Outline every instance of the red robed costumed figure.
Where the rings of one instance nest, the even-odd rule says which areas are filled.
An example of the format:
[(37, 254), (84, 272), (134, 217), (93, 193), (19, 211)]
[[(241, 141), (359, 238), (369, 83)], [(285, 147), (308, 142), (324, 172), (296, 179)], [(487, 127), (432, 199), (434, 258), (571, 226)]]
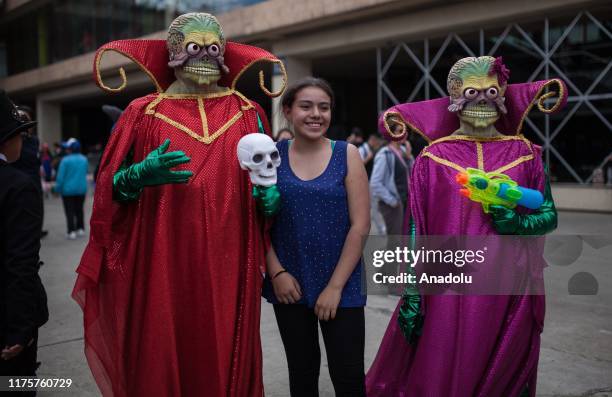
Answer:
[[(486, 236), (491, 243), (498, 234), (540, 236), (556, 228), (556, 213), (541, 158), (541, 148), (528, 140), (521, 133), (525, 118), (535, 104), (541, 112), (551, 113), (563, 108), (567, 98), (565, 83), (558, 79), (530, 83), (507, 85), (508, 71), (499, 57), (462, 58), (451, 69), (447, 84), (450, 97), (394, 106), (381, 116), (379, 127), (390, 139), (398, 139), (409, 130), (421, 134), (429, 143), (416, 160), (412, 173), (410, 188), (410, 212), (417, 236)], [(420, 295), (408, 287), (392, 317), (376, 357), (367, 375), (367, 392), (370, 397), (512, 397), (535, 395), (537, 368), (545, 306), (543, 293), (496, 295), (473, 294), (457, 295)], [(504, 173), (521, 186), (540, 191), (546, 199), (538, 210), (492, 206), (486, 214), (482, 205), (459, 194), (456, 176), (471, 167), (487, 174)], [(512, 257), (522, 261), (527, 253), (535, 264), (544, 258), (540, 238), (527, 246), (530, 250), (511, 252)], [(396, 124), (403, 128), (398, 136)]]
[[(132, 59), (153, 79), (158, 92), (133, 100), (116, 124), (101, 160), (91, 222), (91, 237), (77, 271), (79, 275), (72, 295), (84, 310), (85, 352), (96, 382), (105, 396), (263, 396), (262, 361), (259, 329), (261, 285), (265, 251), (264, 218), (257, 210), (248, 173), (241, 170), (236, 157), (236, 147), (240, 138), (246, 134), (269, 129), (266, 117), (257, 104), (247, 99), (234, 88), (241, 74), (256, 61), (277, 62), (284, 74), (282, 63), (271, 54), (259, 48), (225, 41), (215, 18), (207, 14), (187, 14), (178, 27), (181, 41), (172, 43), (172, 25), (168, 40), (122, 40), (105, 44), (96, 54), (94, 72), (97, 83), (107, 91), (121, 90), (126, 84), (124, 71), (120, 70), (124, 82), (120, 88), (110, 88), (103, 83), (98, 67), (104, 51), (116, 51)], [(180, 150), (189, 158), (173, 168), (193, 173), (188, 180), (145, 187), (136, 192), (117, 191), (116, 173), (128, 162), (138, 164), (167, 140), (171, 141), (169, 150)], [(218, 86), (196, 72), (189, 76), (197, 84), (208, 84), (206, 92), (171, 93), (180, 71), (169, 66), (168, 59), (181, 67), (198, 69), (197, 62), (215, 62), (222, 71)], [(270, 97), (279, 94), (266, 91), (260, 71), (260, 86)], [(133, 200), (116, 200), (121, 195), (134, 194)], [(190, 57), (182, 54), (186, 41)], [(178, 45), (177, 53), (172, 53), (172, 45)]]

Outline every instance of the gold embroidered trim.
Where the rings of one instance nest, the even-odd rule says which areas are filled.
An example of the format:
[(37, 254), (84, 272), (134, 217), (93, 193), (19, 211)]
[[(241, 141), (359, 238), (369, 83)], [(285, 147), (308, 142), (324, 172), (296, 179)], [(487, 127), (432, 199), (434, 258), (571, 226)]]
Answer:
[(476, 137), (464, 135), (453, 135), (440, 138), (430, 143), (428, 146), (432, 146), (436, 144), (448, 141), (457, 141), (455, 140), (478, 142), (491, 142), (498, 141), (519, 140), (523, 141), (526, 145), (531, 153), (533, 153), (532, 144), (524, 135), (520, 134), (516, 135), (504, 135), (493, 137)]
[(255, 107), (251, 102), (251, 101), (246, 98), (243, 94), (238, 91), (234, 91), (234, 93), (246, 103), (246, 106), (242, 106), (241, 109), (244, 110), (254, 109)]
[(434, 161), (440, 164), (447, 166), (456, 170), (459, 172), (465, 172), (465, 168), (464, 168), (457, 164), (445, 159), (439, 157), (425, 150), (423, 150), (422, 155), (430, 158)]
[(484, 165), (483, 148), (482, 143), (478, 141), (476, 141), (475, 144), (476, 144), (477, 154), (477, 159), (478, 169), (484, 171)]
[(533, 159), (535, 155), (531, 154), (530, 155), (522, 156), (508, 164), (497, 169), (491, 172), (494, 173), (502, 173), (522, 163)]
[(210, 137), (210, 143), (211, 142), (226, 131), (229, 128), (241, 117), (242, 117), (244, 112), (240, 111), (235, 115), (212, 135)]
[(122, 82), (120, 86), (116, 88), (112, 88), (104, 84), (101, 76), (100, 65), (103, 54), (109, 51), (113, 51), (118, 53), (128, 58), (139, 66), (141, 70), (147, 74), (154, 84), (158, 93), (163, 91), (160, 85), (157, 80), (151, 72), (143, 65), (131, 55), (120, 50), (112, 48), (106, 48), (101, 50), (100, 50), (96, 56), (95, 62), (96, 70), (96, 80), (99, 86), (104, 90), (111, 93), (116, 93), (122, 91), (127, 85), (127, 79), (125, 71), (123, 67), (119, 67), (119, 74), (122, 80)]
[(387, 117), (391, 115), (392, 116), (397, 116), (403, 121), (405, 125), (409, 126), (412, 130), (420, 135), (429, 143), (431, 142), (431, 139), (425, 135), (422, 131), (410, 123), (406, 121), (400, 113), (395, 111), (388, 111), (390, 110), (384, 112), (383, 117), (383, 123), (386, 130), (390, 137), (398, 138), (402, 138), (405, 133), (407, 133), (404, 126), (404, 130), (399, 134), (400, 135), (392, 133), (389, 126), (387, 122)]
[(448, 141), (458, 140), (480, 142), (491, 142), (495, 141), (518, 140), (526, 140), (525, 136), (521, 135), (501, 135), (493, 137), (479, 137), (464, 135), (451, 135), (439, 138), (431, 142), (432, 145), (438, 143)]
[(189, 94), (171, 93), (167, 93), (163, 92), (158, 95), (164, 99), (171, 99), (169, 100), (176, 99), (209, 99), (218, 98), (231, 95), (238, 92), (232, 89), (227, 89), (227, 90), (219, 92), (208, 93), (204, 94)]
[(288, 80), (287, 73), (283, 62), (277, 59), (271, 59), (264, 58), (260, 59), (257, 59), (245, 65), (235, 77), (231, 84), (231, 89), (236, 89), (236, 85), (238, 81), (244, 72), (249, 69), (252, 65), (258, 62), (270, 62), (274, 64), (278, 64), (281, 72), (283, 81), (283, 85), (278, 92), (272, 92), (268, 90), (265, 86), (264, 75), (263, 70), (259, 70), (259, 85), (262, 90), (267, 96), (272, 97), (277, 97), (281, 95), (284, 91), (287, 86)]
[(207, 118), (204, 107), (204, 103), (202, 98), (197, 98), (198, 108), (200, 115), (202, 126), (202, 130), (205, 136), (209, 135), (208, 134), (208, 125)]
[(178, 129), (201, 141), (202, 136), (200, 136), (187, 127), (173, 120), (162, 114), (158, 113), (153, 113), (153, 116), (156, 117)]
[(158, 94), (158, 95), (145, 109), (145, 114), (149, 115), (153, 115), (155, 114), (155, 110), (154, 109), (162, 99), (165, 99), (160, 95), (162, 94)]
[[(478, 168), (486, 172), (484, 168), (484, 160), (482, 143), (481, 142), (483, 138), (477, 139), (466, 139), (469, 138), (473, 138), (475, 137), (459, 136), (449, 136), (437, 140), (424, 149), (423, 150), (423, 156), (429, 157), (436, 162), (454, 169), (463, 172), (464, 168), (458, 164), (439, 157), (427, 151), (433, 144), (443, 142), (441, 141), (456, 140), (462, 140), (471, 141), (475, 140), (477, 155)], [(532, 144), (529, 140), (522, 135), (516, 136), (505, 136), (495, 140), (522, 140), (528, 147), (530, 154), (522, 156), (511, 162), (491, 172), (496, 173), (502, 173), (524, 162), (531, 160), (535, 158), (533, 151)]]
[[(200, 96), (194, 97), (197, 101), (199, 114), (201, 119), (203, 135), (199, 135), (188, 127), (154, 110), (161, 100), (168, 99), (167, 95), (160, 94), (145, 108), (145, 114), (154, 116), (180, 130), (186, 133), (193, 138), (206, 144), (210, 144), (215, 140), (234, 124), (244, 114), (242, 110), (239, 111), (229, 120), (215, 132), (211, 135), (209, 135), (209, 129), (204, 104), (204, 98)], [(183, 97), (180, 99), (187, 99)], [(243, 106), (241, 109), (245, 110)]]
[[(543, 84), (540, 88), (536, 94), (533, 100), (524, 112), (519, 123), (517, 127), (516, 134), (520, 134), (525, 120), (531, 110), (533, 105), (537, 103), (538, 109), (544, 113), (548, 114), (553, 113), (558, 110), (561, 105), (563, 98), (565, 94), (565, 89), (563, 83), (558, 79), (552, 79)], [(552, 91), (542, 95), (543, 90), (551, 85), (557, 84), (559, 91), (559, 96), (556, 102), (551, 109), (546, 109), (544, 106), (544, 101), (558, 94), (554, 91)]]

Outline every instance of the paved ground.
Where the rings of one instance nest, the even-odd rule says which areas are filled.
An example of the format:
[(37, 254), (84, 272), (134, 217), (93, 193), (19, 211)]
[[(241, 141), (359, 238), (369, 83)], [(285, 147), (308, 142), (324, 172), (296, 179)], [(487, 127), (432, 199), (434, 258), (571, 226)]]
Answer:
[[(590, 240), (590, 244), (584, 244), (580, 262), (567, 266), (551, 266), (546, 270), (547, 293), (547, 312), (540, 359), (538, 386), (538, 396), (612, 396), (612, 246), (596, 249), (597, 243)], [(73, 387), (67, 392), (47, 392), (40, 395), (59, 396), (98, 396), (99, 392), (91, 376), (83, 354), (82, 319), (79, 307), (69, 296), (75, 277), (74, 271), (85, 245), (85, 239), (67, 241), (64, 237), (64, 221), (60, 199), (47, 199), (45, 228), (49, 230), (49, 236), (43, 240), (41, 256), (45, 264), (40, 272), (49, 297), (50, 321), (41, 329), (39, 355), (42, 364), (38, 375), (46, 377), (68, 377), (73, 379)], [(263, 303), (261, 327), (264, 357), (264, 378), (267, 396), (288, 397), (288, 383), (284, 353), (270, 305)], [(397, 297), (371, 296), (366, 307), (366, 368), (371, 364), (392, 312), (397, 302)], [(612, 240), (612, 215), (577, 213), (561, 213), (558, 234), (578, 234), (605, 235)], [(569, 296), (568, 282), (573, 274), (585, 270), (596, 276), (600, 290), (596, 296)], [(320, 384), (321, 396), (334, 396), (325, 359), (323, 359)], [(568, 239), (559, 249), (575, 250), (576, 239)], [(88, 197), (88, 213), (91, 201)]]

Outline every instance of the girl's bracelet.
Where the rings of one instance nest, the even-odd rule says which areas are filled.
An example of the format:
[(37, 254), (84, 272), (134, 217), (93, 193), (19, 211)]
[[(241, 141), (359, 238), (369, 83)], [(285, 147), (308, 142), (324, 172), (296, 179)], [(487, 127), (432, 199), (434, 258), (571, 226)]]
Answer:
[(272, 280), (276, 279), (280, 274), (287, 272), (287, 270), (283, 269), (279, 271), (270, 279)]

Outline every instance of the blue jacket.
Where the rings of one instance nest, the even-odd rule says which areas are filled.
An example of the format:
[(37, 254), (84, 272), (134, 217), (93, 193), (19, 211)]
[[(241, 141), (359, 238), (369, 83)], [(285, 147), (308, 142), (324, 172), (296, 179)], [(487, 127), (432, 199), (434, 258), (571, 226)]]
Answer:
[(87, 191), (87, 181), (88, 161), (86, 157), (78, 152), (64, 156), (60, 163), (55, 186), (55, 191), (59, 193), (63, 196), (74, 196), (85, 195)]

